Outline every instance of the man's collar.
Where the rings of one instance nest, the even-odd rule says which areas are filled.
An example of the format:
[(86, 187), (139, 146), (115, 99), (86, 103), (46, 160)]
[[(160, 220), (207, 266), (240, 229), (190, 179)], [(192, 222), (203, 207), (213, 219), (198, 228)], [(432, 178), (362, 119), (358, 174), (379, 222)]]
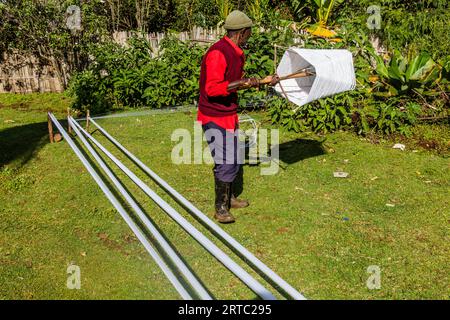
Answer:
[(234, 48), (236, 52), (239, 56), (244, 54), (243, 50), (234, 43), (229, 37), (225, 36), (224, 35), (224, 39)]

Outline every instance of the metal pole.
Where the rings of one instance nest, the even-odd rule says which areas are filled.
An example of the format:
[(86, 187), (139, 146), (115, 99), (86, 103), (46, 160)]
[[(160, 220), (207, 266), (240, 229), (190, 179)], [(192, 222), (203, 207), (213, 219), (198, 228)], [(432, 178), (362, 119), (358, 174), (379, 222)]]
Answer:
[(275, 296), (263, 286), (246, 271), (235, 262), (224, 252), (196, 228), (187, 220), (183, 217), (172, 207), (152, 190), (139, 178), (95, 139), (92, 136), (79, 126), (84, 134), (128, 176), (132, 179), (134, 183), (138, 186), (159, 206), (175, 221), (208, 251), (222, 263), (253, 291), (262, 298), (266, 300), (276, 300)]
[(234, 249), (252, 265), (256, 269), (264, 274), (272, 284), (273, 286), (281, 289), (285, 294), (294, 299), (299, 300), (307, 300), (304, 296), (284, 280), (232, 237), (210, 219), (189, 201), (185, 198), (154, 172), (122, 145), (95, 121), (91, 117), (91, 123), (97, 127), (99, 131), (123, 152), (155, 181), (159, 185), (170, 194), (184, 207), (195, 216), (197, 217), (206, 225), (228, 245)]
[(72, 118), (68, 120), (72, 126), (74, 131), (79, 137), (90, 153), (102, 168), (118, 190), (124, 197), (134, 210), (147, 228), (166, 253), (199, 295), (200, 298), (204, 300), (212, 300), (212, 297), (208, 293), (203, 286), (179, 257), (170, 245), (141, 209), (134, 199), (130, 195), (94, 149), (80, 132), (79, 128), (82, 127)]
[(148, 252), (158, 265), (183, 299), (188, 300), (192, 300), (192, 298), (170, 269), (161, 258), (146, 238), (126, 212), (115, 196), (113, 195), (104, 182), (96, 172), (75, 144), (68, 133), (64, 129), (57, 120), (52, 113), (49, 112), (48, 115), (56, 126), (64, 138), (83, 164), (109, 200), (120, 214), (127, 224), (129, 226)]

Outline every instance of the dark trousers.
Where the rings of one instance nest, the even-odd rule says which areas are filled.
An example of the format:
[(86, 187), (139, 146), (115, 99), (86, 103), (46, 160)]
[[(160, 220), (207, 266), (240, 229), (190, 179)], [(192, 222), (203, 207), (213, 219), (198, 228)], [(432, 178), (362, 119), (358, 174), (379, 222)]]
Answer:
[(238, 130), (231, 132), (219, 126), (212, 122), (203, 125), (202, 127), (213, 158), (215, 165), (213, 170), (215, 177), (221, 181), (230, 183), (234, 181), (240, 169), (242, 163), (241, 156), (241, 150), (238, 135)]

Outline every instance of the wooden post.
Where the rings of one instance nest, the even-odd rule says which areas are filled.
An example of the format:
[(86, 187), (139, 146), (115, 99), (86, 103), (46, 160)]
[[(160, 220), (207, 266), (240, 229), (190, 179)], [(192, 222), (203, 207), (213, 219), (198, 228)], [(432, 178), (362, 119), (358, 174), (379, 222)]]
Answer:
[(278, 45), (274, 44), (274, 74), (276, 73), (277, 67), (277, 46)]
[(48, 128), (50, 143), (53, 143), (54, 142), (53, 131), (53, 126), (52, 121), (49, 115), (48, 116)]
[(86, 131), (89, 132), (89, 126), (90, 122), (89, 124), (90, 112), (88, 108), (86, 115)]
[(68, 133), (71, 134), (72, 134), (72, 129), (69, 121), (70, 113), (70, 108), (67, 108), (67, 117)]

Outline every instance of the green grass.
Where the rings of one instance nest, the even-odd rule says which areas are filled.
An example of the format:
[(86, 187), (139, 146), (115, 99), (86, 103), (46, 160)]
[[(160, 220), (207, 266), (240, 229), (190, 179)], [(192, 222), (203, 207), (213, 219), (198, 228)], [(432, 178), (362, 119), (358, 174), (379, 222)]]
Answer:
[[(243, 198), (249, 199), (251, 207), (233, 211), (237, 219), (236, 224), (221, 226), (288, 282), (312, 299), (449, 299), (450, 215), (450, 168), (448, 155), (422, 149), (401, 151), (392, 149), (392, 141), (379, 141), (376, 145), (351, 133), (339, 132), (320, 137), (282, 132), (280, 153), (283, 169), (275, 176), (261, 176), (259, 166), (245, 166)], [(34, 96), (4, 95), (0, 99), (0, 299), (179, 299), (178, 295), (94, 182), (66, 142), (48, 144), (46, 110), (53, 109), (61, 120), (70, 101), (62, 95)], [(148, 116), (102, 120), (98, 122), (152, 169), (205, 213), (212, 215), (213, 183), (210, 165), (174, 165), (169, 158), (174, 144), (169, 138), (176, 127), (192, 130), (195, 114), (173, 113)], [(226, 299), (255, 299), (255, 295), (204, 250), (117, 170), (115, 171), (145, 210), (171, 241), (216, 298)], [(200, 229), (204, 229), (97, 132), (93, 135), (100, 140), (164, 198)], [(81, 290), (66, 289), (66, 268), (71, 262), (81, 267)], [(365, 284), (369, 276), (366, 270), (371, 264), (381, 267), (381, 290), (368, 290)], [(333, 172), (338, 170), (350, 172), (348, 179), (333, 178)], [(227, 248), (216, 241), (219, 246), (231, 254)]]

